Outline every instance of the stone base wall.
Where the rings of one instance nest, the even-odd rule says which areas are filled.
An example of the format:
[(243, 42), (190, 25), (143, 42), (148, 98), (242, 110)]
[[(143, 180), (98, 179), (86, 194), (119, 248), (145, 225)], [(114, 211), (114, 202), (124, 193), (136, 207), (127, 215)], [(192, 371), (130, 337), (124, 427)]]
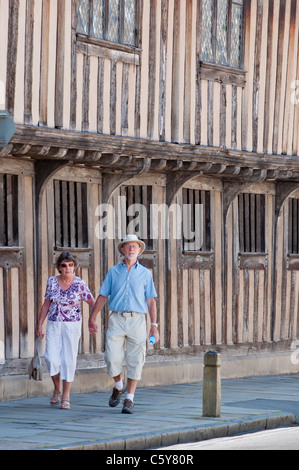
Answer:
[[(299, 364), (295, 364), (291, 359), (293, 352), (282, 352), (234, 356), (226, 354), (221, 354), (221, 380), (255, 376), (295, 374), (299, 373)], [(185, 383), (194, 383), (203, 379), (203, 354), (191, 358), (183, 357), (151, 357), (145, 365), (142, 378), (138, 387), (145, 387)], [(27, 375), (7, 375), (0, 377), (0, 401), (4, 401), (52, 394), (52, 380), (45, 371), (42, 381), (29, 380)], [(80, 360), (79, 365), (72, 388), (72, 393), (90, 393), (100, 391), (111, 390), (113, 383), (112, 379), (108, 377), (104, 363), (100, 362), (100, 367), (80, 368)]]

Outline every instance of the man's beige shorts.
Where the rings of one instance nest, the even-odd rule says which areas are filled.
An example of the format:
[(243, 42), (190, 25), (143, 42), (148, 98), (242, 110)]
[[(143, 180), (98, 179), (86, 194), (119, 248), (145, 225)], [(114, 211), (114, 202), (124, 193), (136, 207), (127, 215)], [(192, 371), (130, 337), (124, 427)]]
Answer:
[(117, 312), (112, 312), (109, 318), (108, 330), (106, 338), (106, 361), (108, 374), (112, 377), (116, 377), (121, 374), (124, 359), (126, 359), (127, 373), (127, 378), (134, 380), (140, 380), (142, 375), (142, 370), (145, 362), (147, 333), (146, 328), (146, 318), (145, 314), (133, 314), (133, 316), (127, 316)]

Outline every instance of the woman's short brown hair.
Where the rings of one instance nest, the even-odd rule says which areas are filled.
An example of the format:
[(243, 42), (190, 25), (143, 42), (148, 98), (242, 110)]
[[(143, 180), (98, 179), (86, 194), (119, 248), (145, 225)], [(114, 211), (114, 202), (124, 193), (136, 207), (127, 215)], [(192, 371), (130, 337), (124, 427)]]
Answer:
[(65, 251), (66, 252), (61, 253), (59, 257), (56, 262), (56, 267), (59, 272), (60, 272), (60, 266), (63, 261), (66, 260), (74, 263), (76, 269), (79, 267), (77, 259), (69, 252)]

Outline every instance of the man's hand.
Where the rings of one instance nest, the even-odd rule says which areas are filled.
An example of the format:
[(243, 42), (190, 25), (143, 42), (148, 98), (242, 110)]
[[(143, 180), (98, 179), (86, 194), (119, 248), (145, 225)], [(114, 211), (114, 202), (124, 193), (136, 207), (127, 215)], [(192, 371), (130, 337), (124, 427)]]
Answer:
[(156, 326), (152, 325), (151, 326), (149, 333), (149, 337), (154, 336), (156, 340), (156, 342), (158, 342), (160, 338), (158, 328)]
[(107, 298), (101, 295), (99, 295), (93, 307), (91, 317), (90, 315), (89, 322), (89, 330), (90, 334), (92, 334), (97, 333), (98, 329), (98, 326), (95, 320), (99, 312), (104, 306), (107, 300)]
[[(151, 323), (156, 323), (157, 315), (156, 305), (156, 301), (155, 298), (150, 298), (152, 299), (147, 300), (147, 304), (149, 315), (150, 315)], [(149, 333), (149, 337), (152, 336), (154, 336), (156, 340), (156, 342), (158, 342), (160, 338), (159, 336), (159, 332), (156, 326), (152, 324)]]
[(98, 330), (98, 326), (96, 322), (91, 318), (89, 320), (89, 330), (90, 334), (98, 333), (97, 332)]

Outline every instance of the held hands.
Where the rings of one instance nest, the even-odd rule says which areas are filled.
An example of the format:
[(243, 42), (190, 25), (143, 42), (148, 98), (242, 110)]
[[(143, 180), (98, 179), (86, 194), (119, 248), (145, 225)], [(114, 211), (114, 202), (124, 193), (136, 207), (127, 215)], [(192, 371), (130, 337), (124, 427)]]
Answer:
[[(93, 321), (89, 321), (89, 330), (90, 334), (92, 334), (97, 333), (98, 329), (98, 325)], [(42, 332), (42, 326), (41, 328), (38, 324), (37, 326), (36, 331), (36, 336), (42, 339), (44, 338), (44, 334)]]
[(95, 333), (97, 333), (98, 330), (98, 326), (95, 321), (91, 318), (89, 320), (89, 331), (91, 335)]

